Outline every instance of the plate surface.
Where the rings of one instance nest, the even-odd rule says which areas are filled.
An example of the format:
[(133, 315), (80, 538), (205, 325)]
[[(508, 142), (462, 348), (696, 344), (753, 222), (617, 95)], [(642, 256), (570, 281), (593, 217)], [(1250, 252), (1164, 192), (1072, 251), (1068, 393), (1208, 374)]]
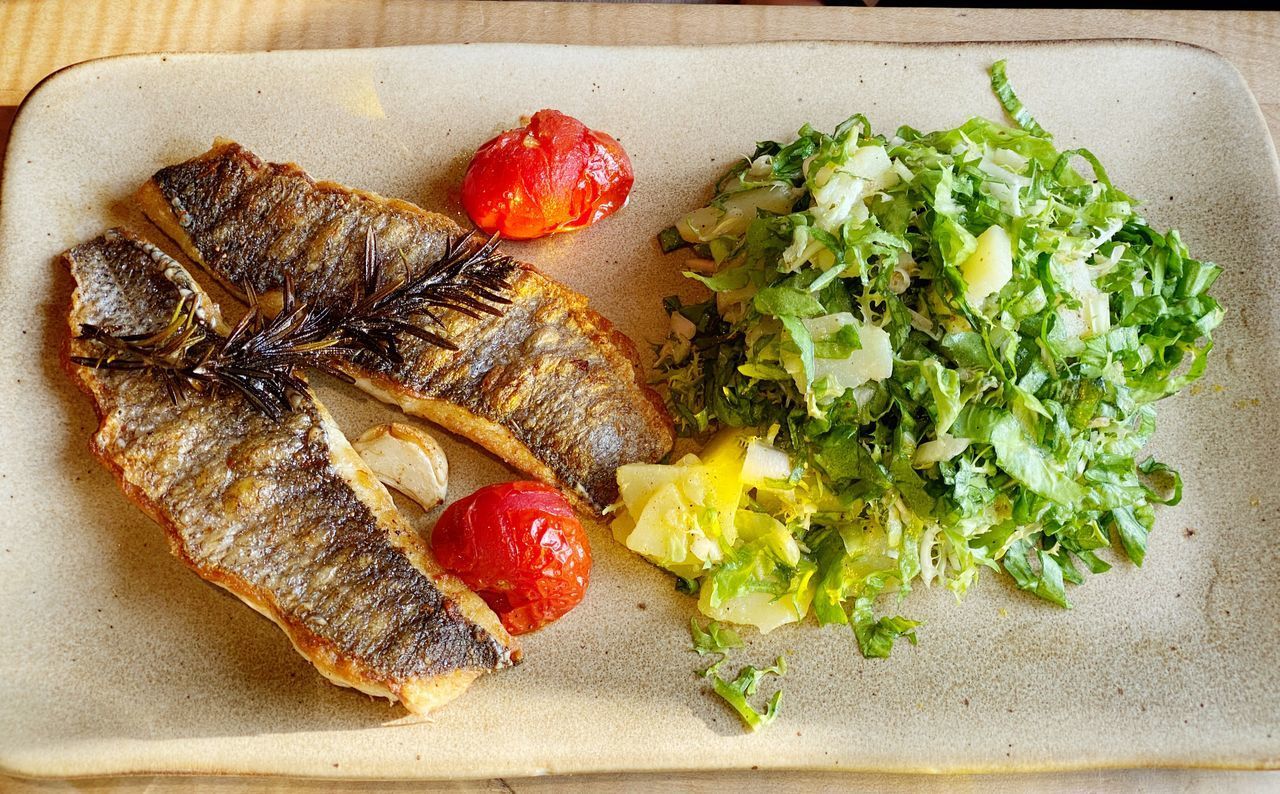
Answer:
[[(1280, 189), (1274, 151), (1256, 106), (1235, 70), (1207, 50), (1139, 42), (935, 46), (806, 43), (684, 48), (468, 45), (356, 51), (128, 57), (73, 66), (37, 88), (14, 125), (0, 213), (0, 768), (13, 773), (62, 776), (135, 772), (223, 772), (358, 777), (483, 777), (581, 771), (742, 767), (970, 770), (1104, 766), (1275, 766), (1280, 763), (1280, 579), (1277, 366), (1280, 347)], [(1070, 592), (1075, 609), (1064, 613), (988, 575), (962, 604), (940, 590), (915, 592), (901, 610), (926, 621), (918, 647), (903, 646), (888, 660), (862, 660), (846, 628), (787, 627), (749, 640), (742, 662), (789, 653), (784, 710), (770, 730), (750, 736), (692, 673), (699, 659), (687, 650), (692, 600), (673, 592), (671, 580), (593, 530), (596, 566), (589, 597), (572, 615), (526, 641), (527, 664), (487, 678), (430, 722), (406, 720), (401, 710), (325, 683), (273, 625), (185, 570), (168, 552), (160, 530), (128, 503), (85, 450), (95, 419), (57, 363), (70, 284), (55, 255), (112, 224), (128, 223), (160, 240), (129, 203), (130, 193), (158, 167), (202, 152), (216, 135), (234, 138), (269, 160), (295, 160), (315, 176), (402, 197), (461, 218), (455, 188), (476, 145), (537, 107), (558, 107), (618, 136), (632, 156), (638, 180), (629, 208), (593, 230), (510, 248), (591, 297), (595, 306), (641, 343), (663, 334), (662, 295), (693, 292), (653, 244), (654, 233), (705, 199), (718, 172), (762, 139), (789, 136), (806, 120), (826, 129), (859, 110), (880, 129), (953, 127), (972, 115), (1000, 116), (984, 68), (1004, 56), (1023, 99), (1064, 148), (1088, 145), (1159, 226), (1177, 225), (1195, 253), (1225, 266), (1215, 291), (1229, 310), (1203, 385), (1162, 405), (1153, 452), (1181, 469), (1188, 485), (1181, 506), (1160, 510), (1145, 569), (1125, 565)], [(455, 496), (512, 475), (501, 462), (447, 437)], [(319, 391), (348, 434), (397, 414), (339, 383), (320, 382)]]

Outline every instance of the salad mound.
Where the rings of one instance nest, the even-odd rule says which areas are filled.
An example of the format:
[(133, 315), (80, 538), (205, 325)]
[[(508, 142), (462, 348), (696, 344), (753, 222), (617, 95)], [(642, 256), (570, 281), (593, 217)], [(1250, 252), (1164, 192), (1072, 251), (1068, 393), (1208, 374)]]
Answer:
[(1002, 62), (992, 67), (992, 86), (1017, 127), (976, 118), (955, 129), (924, 133), (906, 126), (890, 136), (875, 134), (864, 116), (853, 116), (827, 135), (806, 125), (792, 142), (765, 142), (721, 179), (711, 204), (688, 214), (659, 237), (664, 250), (692, 247), (688, 273), (714, 294), (696, 305), (667, 298), (672, 330), (659, 351), (657, 369), (682, 435), (713, 440), (672, 465), (630, 465), (617, 471), (622, 494), (612, 526), (618, 541), (679, 576), (706, 616), (766, 630), (814, 615), (820, 624), (850, 624), (865, 656), (886, 656), (899, 636), (915, 641), (915, 621), (879, 613), (878, 595), (937, 583), (962, 596), (984, 568), (1008, 574), (1018, 587), (1068, 608), (1066, 585), (1110, 569), (1105, 550), (1114, 546), (1137, 566), (1143, 562), (1156, 504), (1178, 502), (1182, 483), (1170, 467), (1138, 455), (1155, 430), (1155, 403), (1201, 377), (1223, 309), (1208, 293), (1220, 269), (1192, 257), (1176, 232), (1154, 230), (1087, 149), (1059, 150), (1009, 89)]

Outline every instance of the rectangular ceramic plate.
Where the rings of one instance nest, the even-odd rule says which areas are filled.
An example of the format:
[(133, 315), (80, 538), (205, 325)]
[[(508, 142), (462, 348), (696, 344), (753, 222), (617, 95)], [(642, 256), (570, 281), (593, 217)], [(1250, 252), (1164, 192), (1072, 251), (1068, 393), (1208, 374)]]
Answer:
[[(88, 63), (59, 73), (32, 93), (15, 124), (6, 168), (0, 241), (0, 768), (25, 775), (190, 771), (362, 777), (479, 777), (584, 771), (751, 767), (971, 770), (1145, 765), (1272, 766), (1279, 762), (1280, 549), (1276, 453), (1280, 206), (1275, 155), (1258, 109), (1234, 68), (1208, 51), (1151, 42), (931, 46), (807, 43), (688, 48), (591, 48), (491, 45), (233, 55), (140, 56)], [(618, 136), (633, 158), (637, 180), (630, 206), (597, 228), (511, 249), (584, 293), (637, 341), (662, 336), (664, 294), (697, 294), (679, 275), (681, 259), (658, 254), (653, 236), (682, 212), (700, 204), (720, 171), (763, 139), (788, 137), (805, 121), (825, 129), (862, 110), (880, 130), (951, 127), (976, 114), (1000, 117), (984, 70), (1004, 56), (1022, 97), (1064, 148), (1088, 145), (1159, 226), (1177, 225), (1193, 250), (1226, 270), (1214, 291), (1229, 309), (1204, 384), (1160, 406), (1160, 432), (1150, 450), (1182, 469), (1188, 486), (1181, 506), (1160, 510), (1145, 569), (1124, 565), (1071, 591), (1074, 610), (1058, 610), (988, 575), (961, 605), (947, 591), (917, 591), (900, 609), (925, 621), (918, 647), (901, 646), (889, 660), (864, 661), (846, 628), (789, 627), (750, 639), (739, 659), (765, 662), (785, 650), (790, 666), (781, 718), (754, 736), (695, 678), (686, 625), (694, 605), (663, 576), (594, 530), (595, 566), (589, 597), (572, 615), (526, 641), (527, 664), (485, 679), (429, 723), (404, 720), (402, 710), (325, 683), (270, 623), (184, 569), (167, 551), (161, 532), (125, 499), (85, 450), (95, 419), (57, 363), (70, 284), (54, 257), (112, 224), (128, 223), (159, 239), (128, 199), (156, 168), (202, 152), (217, 135), (235, 138), (269, 160), (295, 160), (316, 176), (408, 199), (461, 218), (455, 192), (468, 157), (481, 141), (540, 107), (560, 108)], [(513, 472), (460, 439), (447, 439), (455, 497)], [(320, 382), (320, 393), (349, 434), (397, 415), (340, 383)]]

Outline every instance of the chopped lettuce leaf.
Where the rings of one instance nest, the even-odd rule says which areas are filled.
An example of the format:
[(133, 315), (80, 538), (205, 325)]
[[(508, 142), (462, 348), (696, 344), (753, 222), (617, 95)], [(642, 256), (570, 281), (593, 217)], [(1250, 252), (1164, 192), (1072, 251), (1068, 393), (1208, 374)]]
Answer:
[(754, 308), (763, 315), (799, 317), (814, 317), (825, 312), (819, 300), (808, 291), (786, 286), (766, 287), (756, 293), (753, 299)]
[(1008, 80), (1006, 73), (1006, 61), (1002, 59), (994, 63), (990, 70), (991, 85), (994, 92), (1008, 114), (1022, 129), (1044, 138), (1049, 139), (1049, 135), (1036, 121), (1018, 98)]
[(729, 681), (716, 674), (711, 676), (714, 691), (729, 704), (753, 732), (773, 722), (781, 705), (782, 693), (780, 689), (774, 692), (767, 705), (763, 714), (749, 703), (748, 698), (755, 695), (763, 678), (767, 675), (782, 676), (786, 673), (785, 657), (779, 656), (772, 667), (758, 668), (751, 665), (744, 666), (733, 680)]
[(725, 653), (730, 649), (742, 647), (743, 643), (736, 631), (714, 620), (710, 621), (704, 629), (695, 615), (690, 620), (691, 635), (694, 649), (699, 655), (705, 655), (711, 653)]
[(781, 677), (786, 673), (785, 657), (779, 656), (772, 667), (760, 668), (750, 665), (743, 666), (733, 680), (727, 680), (720, 675), (720, 669), (727, 662), (729, 651), (744, 646), (740, 636), (733, 630), (714, 620), (710, 621), (704, 629), (695, 615), (689, 622), (693, 644), (692, 649), (701, 656), (718, 655), (717, 659), (709, 665), (698, 671), (698, 675), (711, 681), (713, 690), (733, 708), (751, 730), (755, 731), (772, 722), (776, 717), (781, 703), (782, 689), (777, 690), (769, 700), (763, 714), (751, 705), (747, 699), (756, 695), (763, 677), (770, 675)]
[(874, 619), (869, 602), (863, 609), (861, 605), (871, 599), (860, 598), (855, 609), (854, 631), (862, 654), (868, 658), (887, 658), (890, 654), (895, 640), (900, 637), (904, 637), (914, 646), (917, 642), (914, 629), (920, 623), (900, 616)]

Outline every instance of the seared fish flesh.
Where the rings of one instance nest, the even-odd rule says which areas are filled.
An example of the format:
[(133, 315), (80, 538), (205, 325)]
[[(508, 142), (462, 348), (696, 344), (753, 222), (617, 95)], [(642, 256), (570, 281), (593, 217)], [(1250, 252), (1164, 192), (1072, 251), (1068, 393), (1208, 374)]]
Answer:
[[(456, 353), (409, 337), (403, 340), (404, 361), (400, 365), (361, 356), (343, 366), (361, 388), (381, 399), (478, 442), (520, 470), (565, 489), (595, 512), (617, 500), (616, 469), (623, 464), (658, 461), (672, 448), (673, 426), (659, 397), (644, 384), (634, 343), (588, 306), (585, 297), (521, 264), (510, 278), (510, 304), (499, 317), (474, 318), (457, 311), (443, 312), (444, 331), (422, 323), (457, 345)], [(405, 202), (313, 180), (295, 164), (267, 164), (235, 143), (218, 141), (210, 151), (187, 162), (160, 170), (141, 190), (138, 198), (146, 214), (200, 265), (242, 296), (249, 289), (266, 301), (277, 300), (287, 277), (302, 300), (342, 301), (362, 271), (367, 229), (374, 233), (381, 264), (388, 274), (409, 275), (439, 259), (463, 231), (450, 219)]]
[[(349, 445), (322, 404), (310, 394), (294, 398), (293, 412), (274, 422), (256, 410), (237, 392), (193, 393), (172, 401), (158, 375), (148, 371), (95, 369), (68, 363), (69, 372), (93, 401), (101, 422), (90, 447), (117, 479), (126, 495), (165, 528), (173, 553), (203, 578), (226, 589), (281, 627), (298, 651), (332, 682), (403, 703), (411, 712), (426, 713), (456, 697), (480, 674), (508, 666), (519, 660), (518, 647), (483, 601), (435, 563), (422, 539), (399, 516), (387, 491)], [(195, 296), (198, 317), (214, 332), (226, 333), (217, 308), (184, 268), (151, 245), (120, 229), (67, 251), (63, 258), (76, 282), (71, 304), (69, 355), (91, 357), (98, 351), (77, 336), (83, 324), (97, 325), (116, 335), (152, 332), (166, 325), (183, 295)]]

